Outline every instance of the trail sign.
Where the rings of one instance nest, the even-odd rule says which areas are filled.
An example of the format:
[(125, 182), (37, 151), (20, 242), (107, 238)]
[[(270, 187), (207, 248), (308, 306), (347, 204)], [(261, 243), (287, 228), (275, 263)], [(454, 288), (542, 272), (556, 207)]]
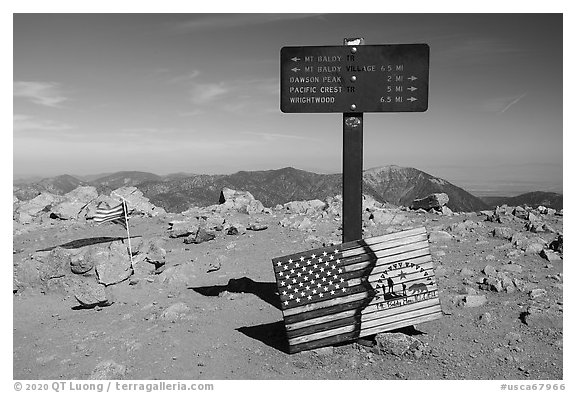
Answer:
[(321, 46), (285, 47), (281, 48), (281, 111), (287, 113), (305, 113), (420, 112), (426, 111), (428, 107), (429, 50), (428, 44), (397, 44), (393, 45)]

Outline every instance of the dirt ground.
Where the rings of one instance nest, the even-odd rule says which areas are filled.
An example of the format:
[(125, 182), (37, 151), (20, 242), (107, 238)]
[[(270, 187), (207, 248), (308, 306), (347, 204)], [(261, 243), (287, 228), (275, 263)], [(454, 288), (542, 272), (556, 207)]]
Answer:
[[(33, 288), (18, 289), (13, 295), (13, 378), (18, 380), (55, 379), (90, 379), (103, 362), (112, 361), (117, 367), (107, 379), (191, 379), (304, 379), (563, 380), (563, 261), (549, 262), (538, 254), (531, 255), (515, 248), (509, 240), (494, 237), (491, 232), (496, 227), (506, 226), (530, 236), (518, 219), (502, 224), (485, 221), (486, 217), (474, 214), (447, 217), (428, 213), (405, 212), (408, 221), (397, 229), (423, 225), (430, 231), (446, 230), (450, 224), (471, 220), (483, 224), (470, 231), (452, 235), (452, 239), (433, 241), (431, 245), (443, 314), (441, 319), (398, 330), (423, 342), (425, 349), (419, 358), (376, 353), (370, 337), (361, 342), (292, 354), (287, 354), (282, 315), (277, 303), (271, 258), (322, 246), (322, 239), (337, 239), (339, 222), (331, 218), (316, 220), (312, 231), (279, 226), (279, 221), (289, 216), (276, 212), (257, 216), (268, 229), (237, 235), (218, 234), (214, 240), (199, 244), (184, 244), (181, 238), (167, 238), (168, 218), (132, 218), (129, 227), (135, 243), (158, 236), (166, 240), (167, 262), (162, 273), (135, 280), (129, 279), (107, 288), (114, 301), (108, 306), (81, 309), (73, 296), (55, 292), (43, 293)], [(99, 225), (54, 220), (49, 224), (14, 235), (14, 264), (22, 264), (39, 249), (99, 236), (124, 236), (123, 228), (110, 224)], [(546, 290), (534, 293), (522, 288), (507, 292), (480, 288), (478, 281), (485, 277), (483, 270), (488, 264), (533, 288)], [(467, 294), (486, 295), (487, 303), (474, 307), (463, 306), (460, 299)], [(386, 233), (387, 225), (369, 226), (368, 236)], [(181, 313), (172, 318), (166, 315), (167, 308), (177, 304)], [(562, 215), (549, 219), (558, 232), (562, 230)], [(554, 239), (555, 233), (537, 234), (548, 242)], [(171, 273), (172, 280), (162, 279)]]

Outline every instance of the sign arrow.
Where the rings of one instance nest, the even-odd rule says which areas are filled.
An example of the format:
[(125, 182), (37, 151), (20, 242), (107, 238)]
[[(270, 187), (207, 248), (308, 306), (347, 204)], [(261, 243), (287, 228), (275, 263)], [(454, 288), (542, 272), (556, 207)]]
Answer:
[(414, 76), (410, 76), (412, 77), (406, 78), (412, 81), (417, 80), (415, 79), (419, 79), (418, 78)]
[(417, 90), (417, 88), (412, 86), (408, 88), (408, 90), (413, 91)]
[(417, 98), (411, 97), (406, 100), (408, 100), (412, 102), (417, 100)]
[(302, 60), (298, 57), (294, 57), (290, 59), (293, 61), (296, 62)]
[(300, 71), (300, 69), (296, 67), (295, 67), (290, 70), (294, 72)]

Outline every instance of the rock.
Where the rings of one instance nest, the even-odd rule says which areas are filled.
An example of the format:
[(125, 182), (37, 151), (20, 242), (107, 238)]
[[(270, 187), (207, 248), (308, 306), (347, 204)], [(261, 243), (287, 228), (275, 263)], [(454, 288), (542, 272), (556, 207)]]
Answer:
[(520, 248), (524, 247), (525, 248), (528, 244), (528, 239), (525, 235), (520, 232), (515, 232), (512, 236), (510, 240), (513, 245), (518, 247)]
[(406, 220), (405, 216), (396, 212), (380, 210), (377, 210), (370, 214), (369, 218), (376, 224), (385, 225), (396, 225), (404, 223)]
[(515, 217), (526, 220), (528, 219), (528, 214), (529, 214), (523, 207), (519, 206), (515, 207), (512, 213)]
[(560, 261), (563, 259), (558, 254), (551, 250), (547, 249), (542, 249), (541, 253), (540, 251), (540, 256), (550, 262), (555, 262)]
[(220, 270), (222, 265), (221, 266), (221, 262), (217, 261), (213, 263), (210, 263), (207, 270), (206, 269), (206, 273), (209, 273)]
[(528, 254), (538, 254), (543, 250), (544, 246), (543, 242), (539, 239), (537, 240), (531, 240), (529, 244), (526, 246), (525, 253)]
[(529, 293), (529, 295), (531, 299), (535, 299), (546, 294), (547, 292), (545, 289), (538, 288), (531, 290)]
[(563, 324), (561, 316), (558, 316), (546, 311), (541, 310), (534, 307), (528, 307), (528, 310), (520, 314), (520, 320), (528, 326), (533, 328), (540, 329), (546, 329), (562, 330), (562, 326)]
[(122, 197), (127, 201), (128, 209), (132, 214), (139, 214), (152, 217), (166, 214), (165, 210), (150, 203), (148, 198), (144, 197), (142, 192), (135, 187), (122, 187), (111, 192), (110, 195), (113, 199), (118, 195)]
[(171, 266), (167, 268), (160, 274), (159, 279), (160, 284), (173, 288), (185, 288), (190, 286), (194, 284), (196, 277), (195, 273), (198, 269), (192, 264), (188, 263), (181, 265), (175, 266)]
[(86, 254), (85, 258), (93, 259), (93, 262), (99, 282), (107, 286), (121, 282), (125, 280), (131, 276), (133, 272), (131, 261), (126, 247), (122, 244), (115, 245), (113, 241), (107, 249), (95, 247)]
[(462, 299), (461, 304), (465, 307), (478, 307), (484, 305), (487, 301), (487, 299), (485, 295), (467, 295)]
[(483, 270), (484, 274), (485, 274), (490, 277), (495, 277), (497, 274), (497, 270), (491, 265), (487, 265)]
[(215, 207), (215, 210), (220, 212), (235, 211), (248, 214), (262, 213), (265, 209), (262, 203), (254, 198), (250, 192), (246, 191), (238, 191), (227, 188), (223, 188), (220, 195), (219, 201), (220, 205)]
[(492, 233), (494, 237), (503, 239), (507, 240), (511, 240), (514, 234), (512, 229), (508, 227), (495, 227)]
[(424, 348), (424, 344), (419, 340), (410, 336), (400, 333), (380, 333), (375, 336), (376, 345), (372, 348), (372, 352), (383, 355), (390, 354), (400, 357), (404, 355), (414, 354), (415, 351), (420, 351)]
[(512, 280), (514, 284), (520, 291), (525, 292), (529, 292), (532, 290), (537, 288), (537, 284), (529, 282), (516, 278), (512, 279)]
[(323, 210), (327, 206), (326, 203), (317, 199), (312, 200), (304, 201), (292, 201), (284, 204), (283, 207), (287, 213), (296, 214), (306, 214), (310, 215), (318, 212)]
[(192, 220), (180, 221), (172, 221), (168, 224), (170, 225), (169, 232), (169, 237), (172, 238), (187, 237), (192, 234), (196, 234), (196, 233), (200, 227), (200, 222), (196, 219), (190, 219)]
[(51, 217), (66, 220), (77, 219), (83, 210), (86, 214), (86, 209), (90, 202), (94, 201), (98, 197), (98, 193), (95, 187), (91, 186), (80, 186), (64, 195), (65, 200), (51, 209)]
[(502, 272), (497, 272), (497, 277), (500, 281), (502, 287), (505, 291), (510, 293), (515, 291), (515, 287), (513, 282), (512, 279), (507, 276), (506, 273)]
[(127, 372), (126, 366), (117, 363), (111, 360), (99, 362), (91, 374), (88, 378), (90, 380), (120, 380), (124, 378)]
[(383, 208), (383, 204), (375, 200), (373, 196), (367, 194), (363, 194), (362, 199), (362, 210), (365, 211), (372, 212), (378, 209), (379, 209)]
[(412, 203), (410, 207), (413, 210), (423, 209), (427, 210), (432, 209), (441, 210), (442, 206), (446, 205), (449, 201), (448, 195), (444, 193), (437, 193), (426, 196), (428, 197), (420, 199), (415, 199)]
[(166, 241), (159, 237), (152, 237), (154, 238), (145, 239), (140, 243), (137, 249), (137, 254), (140, 259), (148, 263), (153, 264), (157, 268), (165, 264), (166, 262), (166, 257), (167, 253), (165, 249)]
[(454, 213), (450, 208), (446, 206), (442, 206), (441, 211), (443, 215), (448, 216), (452, 216)]
[(429, 241), (432, 242), (442, 242), (449, 241), (453, 239), (453, 236), (447, 232), (443, 231), (431, 231), (429, 235)]
[(71, 285), (71, 291), (75, 298), (82, 306), (89, 307), (110, 305), (112, 303), (108, 298), (104, 285), (100, 284), (91, 278), (75, 277), (73, 285)]
[(489, 323), (493, 321), (493, 317), (492, 316), (489, 312), (484, 312), (486, 313), (481, 314), (479, 318), (480, 322), (485, 323)]
[(161, 319), (165, 320), (169, 322), (175, 322), (180, 319), (186, 316), (186, 315), (190, 310), (189, 306), (186, 303), (180, 302), (172, 305), (167, 308), (161, 315)]
[(42, 283), (46, 283), (48, 280), (64, 276), (71, 272), (71, 266), (72, 256), (70, 252), (60, 247), (56, 247), (52, 251), (37, 254), (37, 259), (40, 264), (38, 267), (38, 277)]
[(202, 228), (200, 228), (196, 233), (191, 235), (187, 237), (184, 241), (185, 244), (197, 244), (201, 243), (215, 239), (216, 235), (213, 233), (206, 230)]
[(558, 252), (562, 254), (563, 252), (563, 235), (561, 234), (559, 234), (556, 239), (552, 241), (549, 245), (549, 248), (554, 251)]
[(55, 195), (44, 191), (43, 193), (28, 201), (20, 203), (13, 215), (13, 219), (20, 223), (26, 224), (31, 223), (33, 219), (41, 214), (49, 212), (52, 208), (64, 200), (64, 196)]
[(312, 229), (313, 225), (314, 225), (312, 221), (307, 217), (304, 217), (301, 221), (297, 222), (294, 223), (294, 227), (297, 229), (302, 230), (308, 230)]
[(228, 235), (238, 235), (243, 234), (246, 232), (246, 228), (241, 224), (237, 223), (232, 223), (234, 224), (227, 224), (224, 228), (224, 232)]
[(482, 289), (487, 290), (498, 292), (502, 292), (504, 289), (501, 280), (498, 279), (494, 277), (488, 277), (490, 278), (485, 278), (484, 277), (483, 282), (480, 286)]
[(247, 229), (254, 231), (261, 231), (266, 229), (269, 227), (265, 224), (264, 224), (257, 222), (254, 222), (250, 223)]
[(78, 274), (83, 274), (93, 269), (94, 267), (94, 259), (90, 258), (86, 258), (86, 252), (81, 252), (81, 253), (71, 256), (70, 266), (73, 273)]
[(460, 274), (466, 276), (473, 276), (475, 274), (473, 270), (466, 268), (464, 268), (460, 270)]
[(203, 222), (201, 220), (201, 225), (204, 229), (209, 230), (214, 230), (219, 231), (223, 230), (225, 222), (225, 220), (221, 215), (217, 214), (214, 213), (206, 216), (202, 216)]

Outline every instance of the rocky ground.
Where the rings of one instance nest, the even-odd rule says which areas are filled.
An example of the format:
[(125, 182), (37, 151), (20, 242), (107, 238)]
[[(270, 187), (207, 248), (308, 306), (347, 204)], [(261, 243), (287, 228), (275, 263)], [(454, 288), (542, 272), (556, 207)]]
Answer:
[(87, 186), (61, 198), (44, 194), (37, 201), (14, 201), (13, 379), (456, 379), (563, 380), (563, 214), (546, 208), (499, 207), (493, 211), (458, 214), (445, 209), (425, 211), (379, 204), (369, 198), (365, 200), (364, 238), (423, 225), (428, 231), (443, 313), (441, 319), (336, 346), (288, 355), (275, 287), (271, 258), (340, 242), (341, 200), (335, 197), (327, 201), (295, 202), (267, 210), (247, 193), (223, 190), (225, 203), (170, 215), (150, 204), (135, 188), (117, 190), (134, 210), (129, 223), (134, 255), (131, 264), (127, 249), (126, 233), (121, 226), (109, 223), (97, 225), (85, 218), (93, 216), (98, 202), (114, 203), (113, 196), (98, 196)]

